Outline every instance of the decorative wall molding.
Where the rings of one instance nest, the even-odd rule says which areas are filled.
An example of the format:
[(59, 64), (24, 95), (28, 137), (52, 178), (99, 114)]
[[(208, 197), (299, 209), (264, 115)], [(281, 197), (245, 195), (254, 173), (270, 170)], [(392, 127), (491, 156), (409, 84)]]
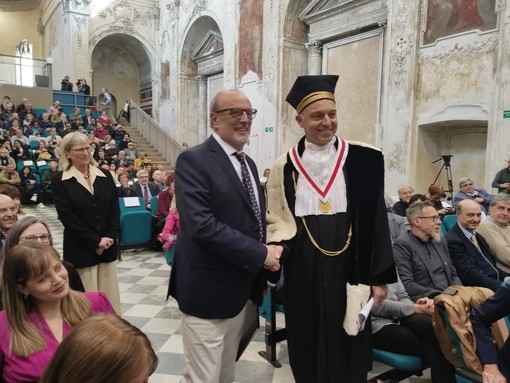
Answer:
[(274, 52), (272, 50), (268, 53), (268, 57), (266, 62), (266, 66), (263, 71), (264, 75), (264, 86), (266, 97), (268, 101), (273, 102), (274, 100), (274, 94), (276, 75), (276, 61)]
[(314, 55), (320, 55), (322, 54), (323, 46), (323, 42), (319, 40), (316, 40), (308, 43), (304, 43), (305, 47), (309, 53), (309, 54)]
[(392, 170), (396, 170), (403, 175), (405, 170), (403, 165), (404, 163), (404, 157), (402, 147), (403, 146), (399, 143), (395, 143), (389, 157), (389, 169)]
[(409, 20), (410, 17), (408, 7), (401, 2), (395, 8), (395, 21), (393, 27), (393, 38), (391, 42), (392, 46), (390, 50), (390, 54), (392, 65), (392, 75), (394, 84), (398, 89), (402, 89), (404, 83), (409, 70), (409, 63), (413, 47), (415, 45)]

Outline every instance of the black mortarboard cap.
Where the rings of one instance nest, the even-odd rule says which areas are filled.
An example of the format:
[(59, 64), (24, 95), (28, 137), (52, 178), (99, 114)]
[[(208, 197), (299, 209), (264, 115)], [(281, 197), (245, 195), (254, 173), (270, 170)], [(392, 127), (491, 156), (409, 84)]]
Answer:
[(296, 110), (298, 114), (310, 104), (321, 99), (330, 99), (335, 101), (334, 93), (337, 81), (339, 76), (335, 75), (307, 75), (305, 76), (299, 76), (292, 87), (287, 96), (286, 101)]

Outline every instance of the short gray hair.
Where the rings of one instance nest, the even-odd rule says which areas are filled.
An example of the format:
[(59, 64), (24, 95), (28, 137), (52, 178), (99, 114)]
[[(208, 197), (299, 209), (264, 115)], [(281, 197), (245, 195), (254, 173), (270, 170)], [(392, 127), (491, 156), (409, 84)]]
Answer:
[(148, 170), (142, 169), (141, 169), (136, 173), (136, 177), (139, 178), (140, 178), (140, 176), (145, 174), (146, 175), (148, 176), (150, 174), (146, 171)]
[(492, 200), (491, 199), (490, 208), (491, 208), (500, 202), (503, 203), (510, 203), (510, 194), (506, 193), (500, 193), (495, 196), (494, 196)]
[(427, 207), (432, 207), (435, 209), (434, 205), (429, 201), (423, 201), (419, 200), (414, 202), (407, 208), (406, 212), (406, 216), (410, 224), (413, 225), (411, 221), (420, 215), (421, 215), (424, 208)]
[(461, 188), (463, 184), (467, 182), (468, 181), (473, 181), (470, 178), (466, 177), (461, 177), (458, 182), (459, 188)]

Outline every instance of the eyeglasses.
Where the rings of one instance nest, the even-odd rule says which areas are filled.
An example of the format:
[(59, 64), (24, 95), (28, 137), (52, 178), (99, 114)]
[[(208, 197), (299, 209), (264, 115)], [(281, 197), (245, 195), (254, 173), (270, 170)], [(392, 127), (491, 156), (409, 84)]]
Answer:
[(415, 218), (426, 219), (431, 219), (433, 221), (440, 221), (440, 217), (437, 215), (433, 216), (420, 216)]
[(87, 146), (89, 147), (79, 148), (74, 149), (76, 148), (69, 149), (72, 151), (77, 153), (92, 152), (93, 150), (91, 146)]
[(22, 241), (35, 241), (39, 240), (43, 243), (49, 243), (49, 242), (51, 239), (51, 234), (49, 233), (45, 233), (47, 234), (35, 235), (29, 235), (24, 237), (20, 237), (19, 240)]
[(229, 112), (230, 115), (234, 118), (241, 118), (243, 115), (243, 113), (246, 113), (248, 119), (252, 120), (254, 119), (257, 113), (257, 109), (252, 109), (232, 108), (226, 108), (228, 109), (217, 110), (219, 111), (214, 111), (214, 113), (218, 113)]

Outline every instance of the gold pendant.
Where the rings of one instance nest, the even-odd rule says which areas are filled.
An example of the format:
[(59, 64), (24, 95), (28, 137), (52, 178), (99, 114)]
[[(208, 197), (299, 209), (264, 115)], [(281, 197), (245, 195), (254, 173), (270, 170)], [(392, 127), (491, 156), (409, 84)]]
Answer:
[(320, 206), (319, 208), (322, 213), (327, 213), (329, 212), (331, 208), (329, 202), (327, 202), (321, 201)]

